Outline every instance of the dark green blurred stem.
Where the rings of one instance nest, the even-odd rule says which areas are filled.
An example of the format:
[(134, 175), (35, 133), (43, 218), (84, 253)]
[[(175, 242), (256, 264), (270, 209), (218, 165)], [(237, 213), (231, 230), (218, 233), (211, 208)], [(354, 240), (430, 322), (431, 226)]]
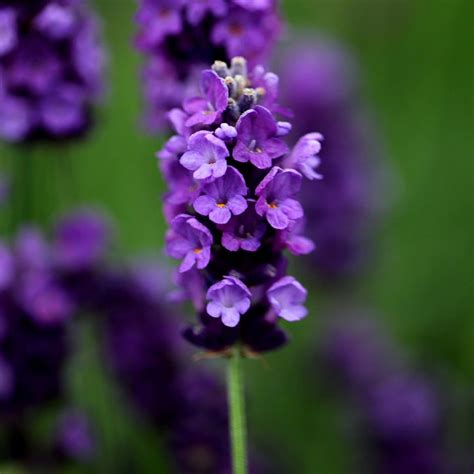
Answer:
[(22, 225), (33, 224), (42, 227), (48, 226), (58, 213), (70, 207), (75, 198), (76, 187), (74, 181), (72, 166), (67, 147), (63, 146), (31, 145), (21, 145), (12, 149), (10, 164), (12, 179), (12, 191), (10, 207), (11, 211), (11, 232), (15, 233)]
[(229, 360), (228, 371), (228, 401), (230, 416), (230, 435), (232, 454), (233, 474), (247, 474), (247, 451), (245, 405), (243, 382), (243, 374), (241, 364), (241, 359), (240, 348), (237, 347)]
[(10, 224), (12, 233), (16, 232), (21, 223), (32, 220), (35, 213), (34, 191), (33, 172), (32, 165), (34, 158), (34, 149), (30, 146), (20, 145), (11, 149), (10, 165), (11, 173), (11, 192), (10, 211), (11, 215)]

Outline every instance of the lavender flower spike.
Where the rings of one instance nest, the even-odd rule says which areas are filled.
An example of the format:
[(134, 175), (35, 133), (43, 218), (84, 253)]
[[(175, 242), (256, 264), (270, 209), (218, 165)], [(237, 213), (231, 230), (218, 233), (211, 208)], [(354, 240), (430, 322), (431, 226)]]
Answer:
[[(184, 337), (194, 344), (209, 351), (226, 353), (236, 344), (253, 354), (276, 349), (286, 343), (285, 333), (277, 327), (278, 317), (292, 321), (302, 319), (307, 312), (303, 305), (307, 292), (294, 278), (286, 276), (287, 262), (283, 252), (287, 249), (296, 255), (307, 254), (315, 245), (303, 236), (303, 209), (297, 198), (304, 176), (313, 177), (309, 171), (320, 148), (320, 135), (316, 133), (305, 136), (291, 153), (284, 138), (291, 130), (291, 123), (278, 121), (275, 115), (281, 108), (277, 102), (278, 90), (278, 77), (259, 66), (249, 71), (245, 58), (237, 57), (229, 65), (219, 61), (203, 73), (202, 95), (183, 101), (183, 109), (175, 109), (171, 112), (176, 133), (158, 154), (170, 191), (164, 198), (164, 211), (172, 227), (167, 236), (167, 252), (172, 257), (182, 259), (177, 280), (182, 289), (181, 296), (192, 300), (199, 315), (199, 325), (185, 329)], [(227, 98), (225, 108), (208, 107), (223, 97)], [(221, 90), (223, 84), (227, 88), (224, 95)]]
[(51, 0), (33, 1), (3, 0), (0, 4), (0, 138), (9, 142), (18, 142), (35, 139), (57, 139), (74, 138), (86, 132), (92, 124), (91, 111), (102, 91), (102, 78), (105, 60), (97, 20), (85, 1), (68, 0), (56, 1)]
[(251, 294), (249, 290), (241, 281), (234, 277), (227, 276), (222, 280), (212, 285), (207, 292), (207, 297), (210, 301), (207, 305), (207, 313), (211, 316), (217, 318), (221, 317), (224, 325), (230, 327), (235, 327), (239, 322), (240, 316), (246, 313), (250, 306), (250, 300)]

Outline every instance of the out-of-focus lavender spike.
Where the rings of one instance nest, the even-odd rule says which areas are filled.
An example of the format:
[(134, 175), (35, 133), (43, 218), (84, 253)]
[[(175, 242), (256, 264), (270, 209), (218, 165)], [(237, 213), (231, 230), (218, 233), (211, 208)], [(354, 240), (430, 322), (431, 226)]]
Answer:
[[(201, 0), (155, 2), (151, 0), (138, 0), (139, 7), (136, 19), (138, 26), (136, 46), (147, 58), (143, 72), (144, 95), (147, 106), (146, 115), (146, 124), (151, 131), (162, 131), (168, 128), (167, 112), (172, 108), (180, 106), (183, 99), (199, 92), (196, 83), (200, 70), (215, 60), (228, 61), (235, 56), (245, 56), (252, 66), (267, 62), (273, 46), (280, 33), (281, 27), (276, 0), (267, 0), (262, 2), (234, 0)], [(222, 68), (215, 72), (223, 76), (245, 72), (240, 70), (231, 71)]]
[[(298, 138), (316, 129), (324, 136), (321, 154), (316, 149), (311, 162), (317, 166), (317, 174), (310, 170), (313, 179), (304, 183), (302, 189), (302, 200), (306, 209), (306, 233), (316, 244), (316, 249), (307, 260), (322, 277), (332, 280), (353, 276), (360, 272), (369, 257), (370, 239), (379, 210), (389, 201), (386, 187), (382, 195), (382, 181), (386, 186), (389, 182), (381, 177), (385, 168), (381, 158), (374, 125), (369, 118), (359, 86), (359, 74), (353, 57), (340, 45), (324, 39), (308, 37), (289, 46), (278, 62), (282, 102), (293, 111), (292, 128), (289, 137), (293, 144), (297, 143)], [(299, 142), (298, 147), (311, 151), (311, 141)]]
[(322, 355), (328, 369), (342, 391), (351, 395), (351, 402), (361, 416), (363, 437), (374, 461), (373, 472), (388, 474), (413, 474), (422, 472), (428, 474), (441, 474), (447, 472), (448, 461), (443, 434), (443, 410), (440, 394), (434, 384), (406, 366), (398, 352), (381, 330), (367, 319), (353, 320), (339, 316), (339, 320), (331, 328), (324, 340)]
[(87, 3), (72, 0), (56, 1), (27, 1), (3, 0), (0, 5), (0, 138), (8, 142), (17, 142), (45, 138), (52, 140), (61, 140), (81, 135), (89, 129), (92, 123), (92, 108), (96, 103), (103, 88), (103, 69), (105, 57), (100, 38), (100, 30), (97, 19)]

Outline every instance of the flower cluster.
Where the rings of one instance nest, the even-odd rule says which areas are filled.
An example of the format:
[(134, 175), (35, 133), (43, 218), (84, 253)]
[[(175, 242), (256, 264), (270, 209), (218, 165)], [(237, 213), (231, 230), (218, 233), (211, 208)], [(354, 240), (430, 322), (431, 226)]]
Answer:
[(36, 1), (14, 0), (2, 0), (0, 4), (0, 138), (13, 142), (39, 137), (60, 138), (72, 137), (84, 132), (91, 122), (91, 107), (101, 91), (104, 55), (100, 42), (97, 20), (84, 2), (75, 0), (40, 0)]
[(318, 250), (311, 255), (307, 263), (323, 277), (332, 280), (357, 274), (366, 261), (377, 209), (384, 198), (380, 189), (381, 175), (381, 166), (374, 140), (375, 133), (359, 98), (357, 72), (350, 55), (340, 47), (328, 41), (314, 39), (293, 44), (284, 54), (277, 69), (281, 77), (281, 98), (294, 112), (293, 129), (289, 137), (294, 144), (301, 134), (309, 133), (315, 128), (324, 135), (324, 147), (320, 172), (325, 178), (314, 187), (314, 182), (306, 182), (302, 189), (302, 201), (306, 210), (306, 232), (317, 244)]
[(201, 69), (216, 59), (228, 61), (234, 56), (244, 56), (254, 65), (266, 61), (274, 43), (279, 35), (281, 27), (275, 0), (139, 0), (139, 10), (137, 16), (139, 31), (136, 42), (139, 50), (148, 56), (143, 74), (146, 102), (149, 106), (147, 113), (147, 125), (151, 130), (162, 129), (167, 126), (166, 113), (172, 108), (180, 105), (182, 100), (195, 89), (195, 78)]
[(79, 275), (88, 274), (99, 258), (105, 245), (102, 223), (98, 216), (88, 213), (81, 213), (61, 221), (52, 244), (48, 243), (40, 232), (32, 228), (26, 228), (20, 232), (12, 245), (0, 242), (0, 419), (12, 420), (30, 408), (58, 398), (62, 395), (64, 366), (70, 350), (68, 330), (69, 323), (77, 312), (80, 302), (69, 289), (70, 282), (79, 280)]
[(229, 67), (219, 60), (208, 70), (202, 72), (201, 83), (202, 95), (184, 100), (183, 107), (171, 110), (169, 115), (176, 132), (157, 155), (170, 190), (165, 198), (165, 214), (171, 225), (167, 237), (167, 253), (180, 261), (178, 280), (199, 311), (202, 324), (201, 328), (189, 328), (184, 336), (195, 344), (211, 351), (222, 351), (240, 340), (252, 353), (274, 349), (285, 343), (285, 334), (276, 326), (278, 318), (294, 322), (306, 316), (305, 302), (307, 291), (294, 278), (286, 275), (285, 248), (297, 256), (313, 251), (314, 243), (299, 234), (304, 211), (297, 197), (304, 177), (311, 179), (318, 177), (317, 170), (321, 136), (315, 132), (303, 136), (291, 152), (284, 139), (291, 129), (291, 123), (276, 120), (275, 115), (281, 108), (277, 103), (278, 77), (258, 66), (248, 73), (246, 60), (236, 56)]
[(409, 370), (400, 362), (397, 353), (370, 322), (360, 320), (356, 323), (346, 321), (332, 329), (326, 340), (324, 351), (324, 356), (332, 376), (336, 373), (344, 395), (350, 393), (359, 411), (366, 430), (367, 445), (371, 447), (376, 461), (375, 471), (388, 474), (435, 473), (446, 472), (447, 459), (443, 444), (442, 427), (442, 410), (438, 394), (433, 384)]

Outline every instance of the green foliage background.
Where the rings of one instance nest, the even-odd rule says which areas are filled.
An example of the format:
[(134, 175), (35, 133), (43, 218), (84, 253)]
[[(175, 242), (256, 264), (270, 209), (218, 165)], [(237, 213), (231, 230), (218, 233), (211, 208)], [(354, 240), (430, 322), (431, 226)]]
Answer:
[[(378, 127), (396, 178), (392, 212), (387, 215), (378, 242), (378, 265), (351, 296), (360, 306), (371, 308), (384, 320), (406, 352), (448, 382), (444, 389), (460, 395), (451, 428), (473, 440), (473, 410), (464, 405), (473, 397), (472, 380), (474, 374), (473, 247), (474, 53), (474, 2), (466, 0), (287, 0), (283, 5), (290, 26), (326, 34), (345, 42), (360, 62), (367, 99), (376, 114)], [(120, 244), (117, 252), (136, 253), (161, 248), (165, 228), (161, 213), (161, 195), (164, 189), (153, 155), (163, 140), (159, 137), (150, 138), (140, 132), (139, 58), (131, 46), (134, 27), (131, 20), (136, 7), (132, 0), (95, 0), (102, 17), (109, 49), (111, 90), (101, 110), (97, 128), (90, 140), (63, 150), (52, 148), (33, 151), (34, 184), (32, 191), (38, 199), (44, 223), (73, 203), (95, 204), (109, 211), (116, 221)], [(252, 438), (276, 447), (282, 458), (289, 461), (289, 472), (330, 474), (356, 472), (355, 463), (361, 462), (358, 440), (346, 434), (350, 415), (342, 397), (335, 397), (309, 356), (317, 341), (324, 309), (331, 299), (329, 290), (321, 288), (309, 271), (304, 277), (311, 290), (311, 317), (290, 329), (294, 341), (288, 348), (267, 358), (267, 365), (248, 361), (249, 424)], [(160, 439), (132, 419), (120, 402), (113, 384), (102, 375), (100, 354), (96, 350), (90, 328), (80, 328), (87, 343), (77, 359), (71, 374), (73, 396), (98, 418), (103, 449), (94, 472), (120, 472), (118, 453), (126, 451), (134, 472), (147, 473), (167, 472), (165, 454), (161, 452)], [(10, 149), (2, 149), (2, 166), (14, 168), (18, 158)], [(67, 170), (59, 165), (65, 157)]]

